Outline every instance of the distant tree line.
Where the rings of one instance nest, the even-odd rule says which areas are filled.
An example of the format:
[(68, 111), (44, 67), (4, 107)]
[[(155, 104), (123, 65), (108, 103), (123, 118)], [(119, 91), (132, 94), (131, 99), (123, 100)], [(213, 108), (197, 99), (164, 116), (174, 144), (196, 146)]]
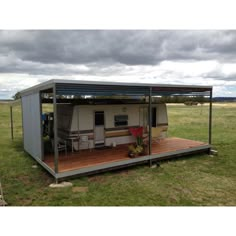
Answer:
[(22, 98), (21, 97), (20, 92), (17, 92), (16, 94), (11, 97), (15, 100)]
[[(153, 97), (153, 102), (160, 103), (183, 103), (186, 105), (192, 105), (203, 104), (207, 102), (209, 102), (209, 98), (202, 96), (162, 96), (158, 97)], [(135, 99), (143, 101), (147, 101), (145, 97), (122, 96), (92, 96), (86, 97), (88, 96), (68, 95), (60, 95), (56, 97), (60, 99), (87, 99), (85, 98), (94, 99)], [(12, 98), (15, 100), (21, 98), (20, 94), (18, 91)], [(48, 98), (52, 97), (52, 94), (48, 94), (46, 93), (42, 95), (44, 98)]]
[(214, 97), (213, 100), (215, 102), (236, 102), (236, 97)]
[(203, 104), (207, 102), (209, 102), (209, 98), (202, 96), (190, 96), (192, 97), (186, 96), (164, 96), (160, 97), (155, 97), (153, 98), (153, 102), (164, 103), (184, 103), (186, 105), (192, 105)]

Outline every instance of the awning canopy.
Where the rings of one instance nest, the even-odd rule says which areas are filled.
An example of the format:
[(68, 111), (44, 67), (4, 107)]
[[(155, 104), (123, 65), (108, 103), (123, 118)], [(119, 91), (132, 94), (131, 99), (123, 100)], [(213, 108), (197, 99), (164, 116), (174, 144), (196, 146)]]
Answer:
[(83, 95), (92, 96), (117, 96), (121, 95), (136, 96), (148, 96), (151, 90), (152, 96), (176, 96), (180, 95), (185, 96), (209, 96), (210, 94), (211, 88), (195, 87), (163, 87), (152, 85), (154, 86), (142, 86), (110, 85), (106, 85), (84, 84), (78, 84), (56, 83), (56, 95), (66, 95), (85, 96)]

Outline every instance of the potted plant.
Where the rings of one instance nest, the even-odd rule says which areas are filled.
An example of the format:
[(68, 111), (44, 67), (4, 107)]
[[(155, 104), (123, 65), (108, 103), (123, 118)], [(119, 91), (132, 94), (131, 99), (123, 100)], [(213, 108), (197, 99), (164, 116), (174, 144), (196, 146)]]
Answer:
[(128, 146), (129, 150), (128, 155), (131, 157), (135, 157), (139, 155), (141, 155), (145, 153), (145, 146), (146, 146), (143, 141), (143, 127), (140, 127), (136, 128), (130, 128), (129, 130), (132, 135), (136, 138), (136, 143)]

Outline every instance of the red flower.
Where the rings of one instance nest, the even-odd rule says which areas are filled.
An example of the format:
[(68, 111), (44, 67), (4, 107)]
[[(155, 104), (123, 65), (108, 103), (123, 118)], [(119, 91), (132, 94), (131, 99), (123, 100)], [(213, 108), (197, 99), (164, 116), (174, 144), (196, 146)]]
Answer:
[(140, 127), (136, 128), (130, 128), (129, 130), (132, 135), (136, 138), (136, 144), (138, 145), (142, 145), (143, 143), (143, 127)]
[(136, 128), (130, 128), (129, 130), (132, 135), (137, 138), (138, 137), (143, 137), (143, 127), (140, 127)]

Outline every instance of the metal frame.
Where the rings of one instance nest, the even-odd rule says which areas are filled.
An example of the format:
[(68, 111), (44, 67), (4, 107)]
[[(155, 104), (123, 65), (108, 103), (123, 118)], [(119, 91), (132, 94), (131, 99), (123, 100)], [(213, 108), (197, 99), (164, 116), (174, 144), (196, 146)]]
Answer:
[[(145, 87), (147, 87), (146, 88), (148, 92), (149, 87), (151, 87), (155, 88), (155, 91), (153, 91), (153, 95), (155, 94), (160, 95), (162, 91), (164, 95), (175, 95), (175, 93), (170, 93), (170, 89), (182, 90), (182, 94), (186, 95), (186, 96), (190, 94), (186, 93), (191, 91), (192, 95), (197, 95), (197, 92), (210, 91), (212, 88), (212, 86), (206, 86), (184, 85), (176, 85), (164, 84), (132, 83), (124, 83), (114, 82), (96, 81), (74, 80), (63, 80), (53, 79), (51, 80), (50, 80), (40, 84), (24, 90), (20, 92), (21, 96), (23, 96), (37, 92), (48, 89), (52, 87), (56, 84), (71, 85), (71, 84), (76, 85), (88, 85), (91, 87), (95, 87), (99, 85), (109, 86), (110, 85), (114, 86), (131, 87), (136, 87), (141, 89)], [(167, 91), (164, 93), (165, 89)]]
[(20, 93), (21, 97), (24, 96), (32, 94), (38, 92), (49, 89), (52, 89), (56, 83), (56, 80), (50, 80), (48, 81), (35, 86), (29, 88), (21, 91)]
[[(170, 158), (177, 155), (184, 155), (196, 152), (210, 150), (211, 146), (212, 138), (212, 86), (201, 86), (179, 85), (165, 85), (149, 84), (117, 83), (109, 82), (87, 81), (63, 80), (51, 80), (41, 84), (25, 90), (20, 93), (24, 96), (38, 92), (40, 93), (47, 89), (52, 89), (53, 97), (54, 128), (54, 171), (50, 168), (42, 161), (36, 159), (41, 165), (55, 177), (56, 181), (61, 178), (93, 172), (106, 170), (110, 168), (119, 168), (126, 166), (147, 162), (151, 165), (153, 161)], [(136, 94), (139, 96), (148, 96), (149, 100), (148, 104), (149, 126), (149, 155), (143, 157), (122, 161), (100, 165), (88, 168), (84, 168), (73, 171), (70, 171), (59, 173), (58, 168), (58, 149), (57, 145), (58, 141), (57, 122), (57, 96), (65, 92), (71, 95), (78, 88), (77, 93), (81, 95), (91, 95), (102, 94), (119, 95)], [(151, 141), (152, 133), (152, 96), (161, 95), (183, 95), (189, 96), (199, 94), (209, 95), (210, 99), (209, 112), (209, 144), (207, 145), (195, 148), (191, 148), (174, 152), (170, 152), (162, 154), (152, 154), (152, 145)], [(42, 109), (42, 102), (40, 98), (40, 104)]]
[[(149, 147), (149, 155), (152, 155), (152, 141), (151, 143), (152, 135), (152, 87), (150, 87), (149, 94), (149, 104), (148, 108), (149, 114), (149, 139), (148, 137), (149, 141), (148, 139)], [(150, 166), (152, 165), (152, 161), (150, 158), (149, 164)]]
[(44, 160), (44, 145), (43, 134), (42, 119), (42, 97), (41, 92), (39, 92), (39, 96), (40, 96), (39, 100), (40, 104), (40, 125), (41, 139), (41, 153), (42, 157), (41, 155), (41, 160)]
[(54, 140), (54, 169), (55, 173), (58, 173), (58, 140), (57, 123), (57, 103), (56, 105), (57, 98), (56, 89), (56, 85), (54, 85), (53, 90), (53, 111), (54, 117), (53, 115), (54, 127), (54, 138), (53, 136)]
[[(41, 122), (40, 126), (42, 138), (41, 136), (41, 143), (42, 141), (41, 146), (42, 160), (44, 160), (44, 148), (45, 150), (44, 146), (43, 133), (42, 120), (43, 104), (43, 100), (42, 95), (44, 92), (44, 90), (40, 90), (39, 92), (40, 100), (40, 109), (41, 119), (40, 117)], [(53, 91), (53, 87), (47, 87), (47, 89), (52, 89)]]
[(67, 80), (53, 79), (32, 87), (21, 91), (21, 95), (24, 96), (30, 93), (33, 93), (37, 91), (44, 90), (48, 88), (50, 88), (55, 84), (79, 84), (84, 85), (82, 84), (91, 85), (110, 85), (127, 86), (148, 87), (169, 88), (176, 88), (176, 89), (180, 88), (199, 89), (199, 88), (204, 89), (210, 89), (213, 87), (211, 86), (205, 86), (185, 85), (179, 85), (161, 84), (141, 83), (126, 83), (114, 82), (96, 81), (76, 80)]

